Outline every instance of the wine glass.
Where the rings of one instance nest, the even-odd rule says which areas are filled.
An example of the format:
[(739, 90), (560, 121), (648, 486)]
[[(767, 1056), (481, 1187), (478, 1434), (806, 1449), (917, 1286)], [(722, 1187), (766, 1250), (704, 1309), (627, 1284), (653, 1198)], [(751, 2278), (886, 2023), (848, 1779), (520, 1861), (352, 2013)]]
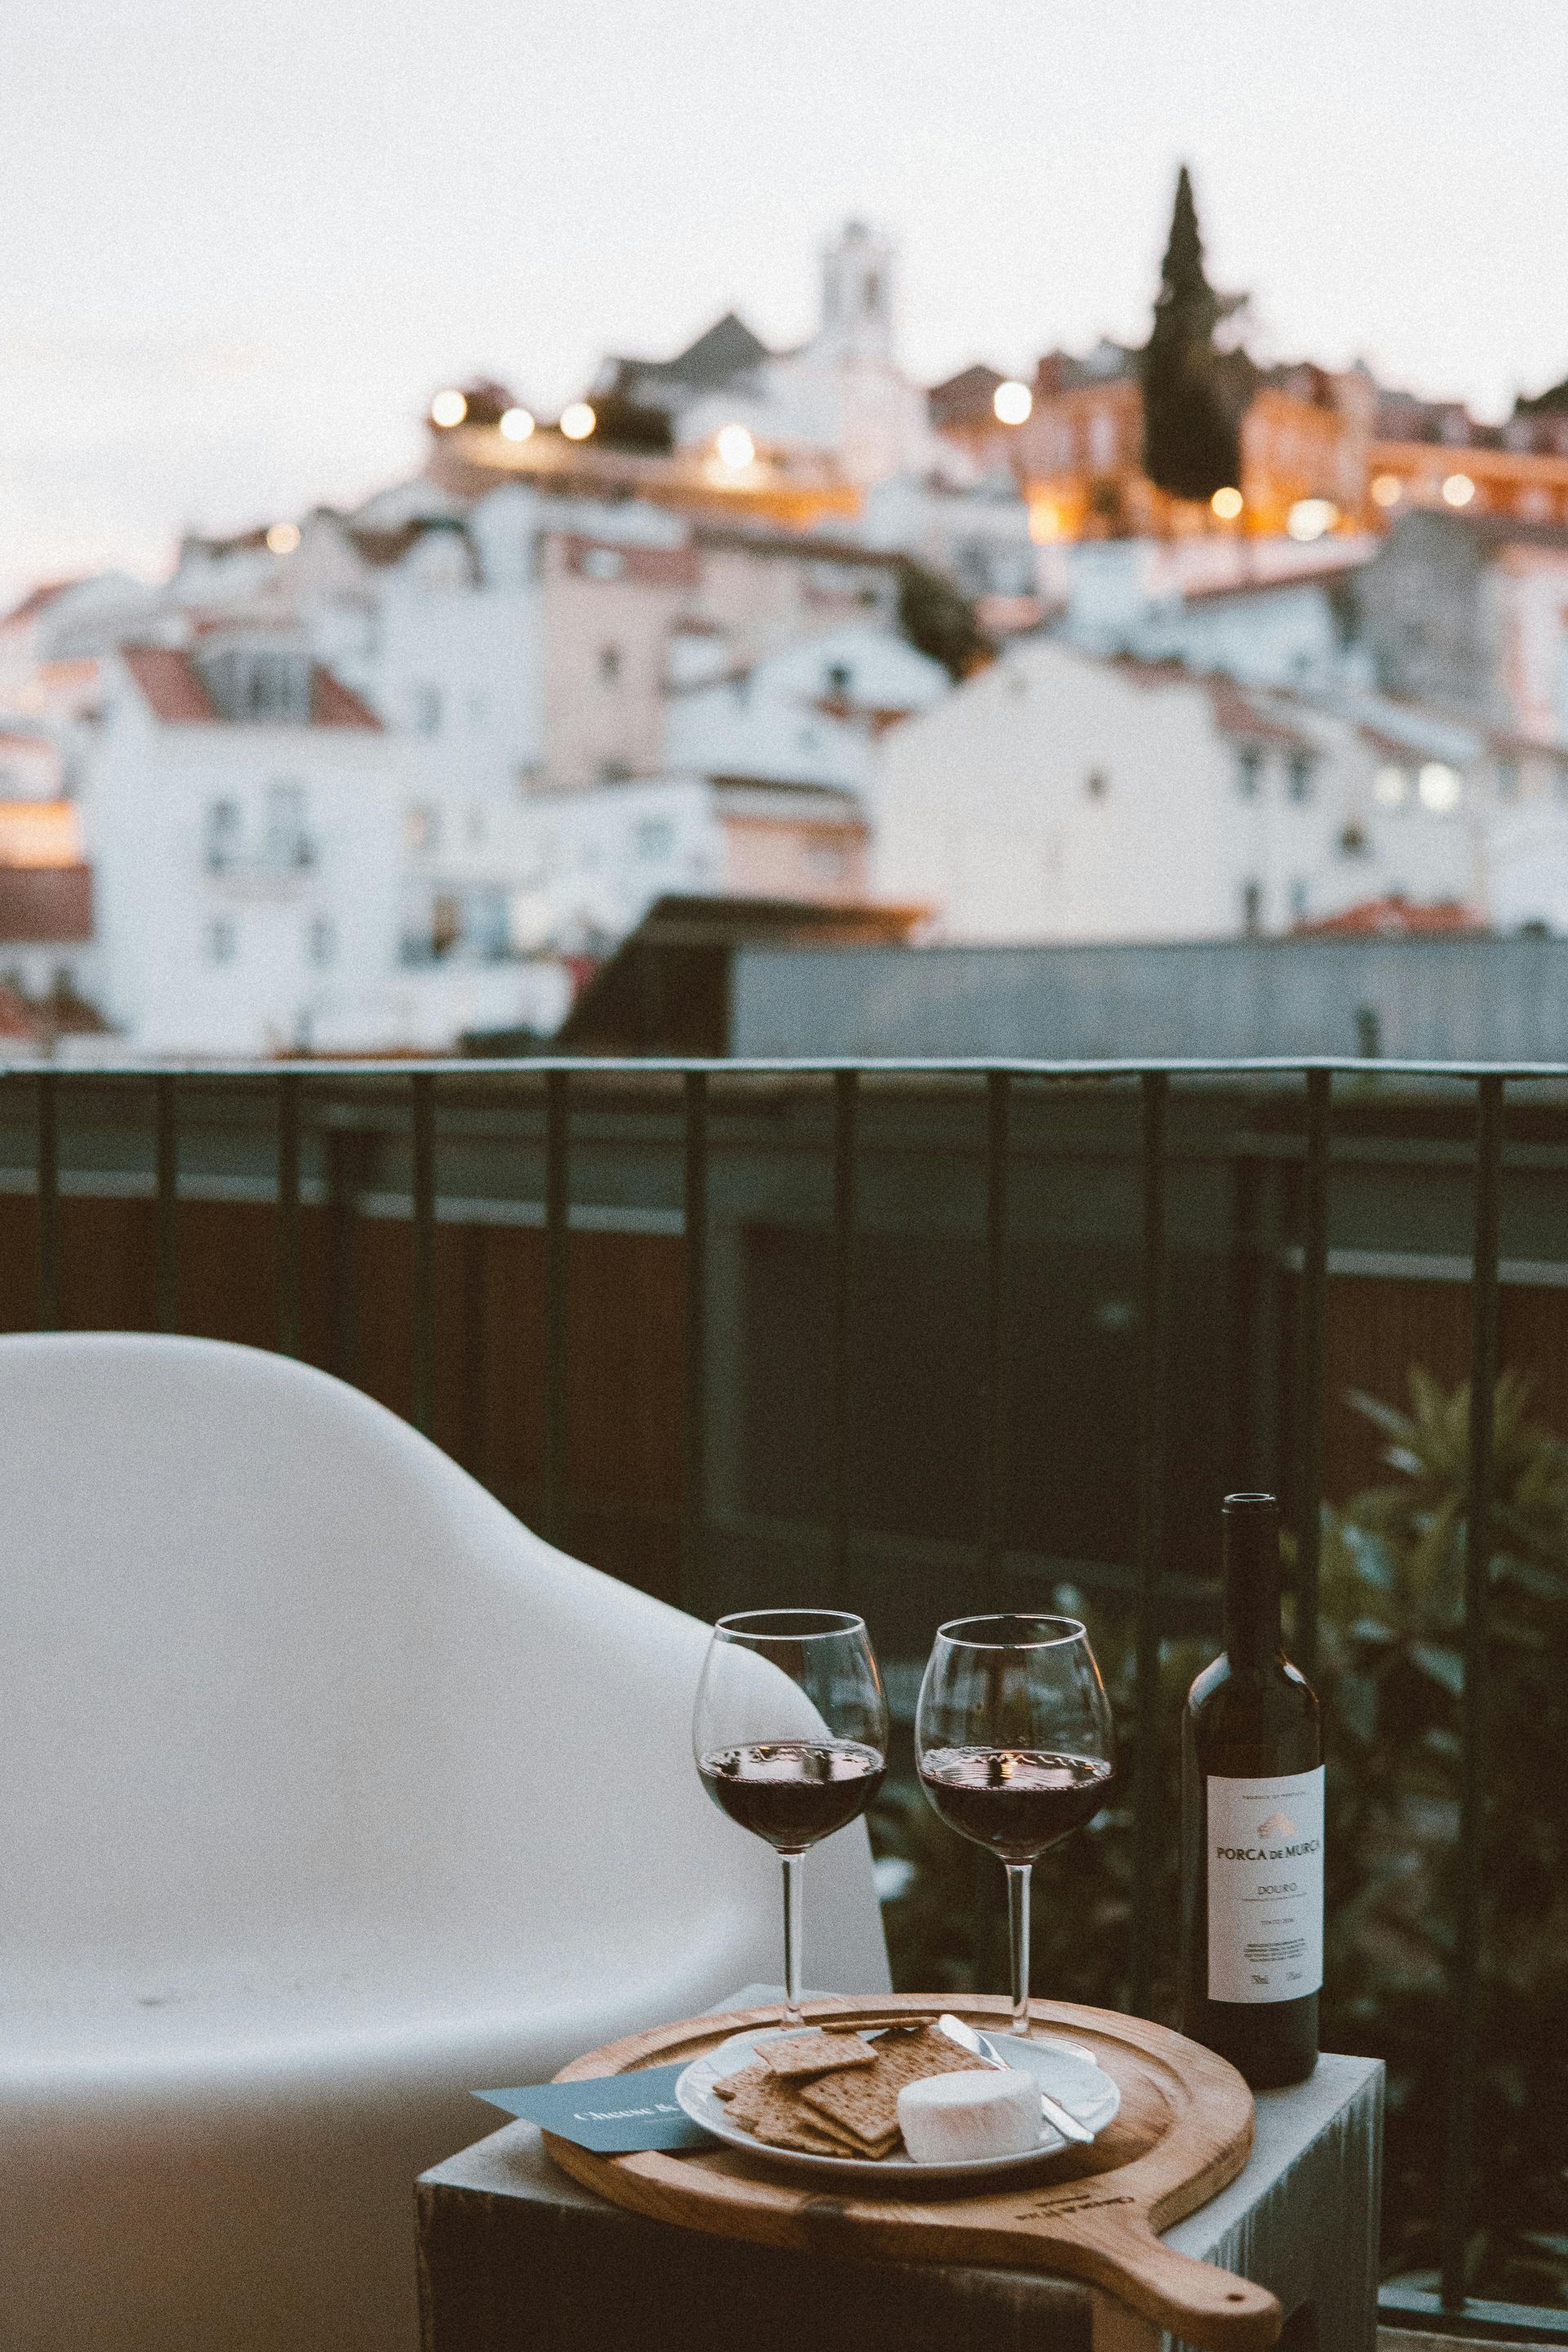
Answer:
[(785, 2026), (801, 2027), (802, 1868), (805, 1851), (856, 1819), (875, 1796), (886, 1773), (888, 1707), (866, 1626), (861, 1617), (845, 1612), (784, 1610), (743, 1612), (717, 1621), (693, 1710), (693, 1743), (698, 1770), (709, 1795), (730, 1818), (773, 1846), (781, 1857), (784, 1874)]
[(916, 1713), (916, 1762), (926, 1796), (941, 1818), (962, 1835), (1000, 1855), (1007, 1874), (1013, 2004), (1011, 2032), (1028, 2034), (1030, 1877), (1033, 1864), (1042, 1853), (1091, 1820), (1109, 1796), (1113, 1774), (1113, 1727), (1109, 1701), (1084, 1626), (1069, 1617), (1012, 1614), (955, 1620), (940, 1628), (924, 1675)]

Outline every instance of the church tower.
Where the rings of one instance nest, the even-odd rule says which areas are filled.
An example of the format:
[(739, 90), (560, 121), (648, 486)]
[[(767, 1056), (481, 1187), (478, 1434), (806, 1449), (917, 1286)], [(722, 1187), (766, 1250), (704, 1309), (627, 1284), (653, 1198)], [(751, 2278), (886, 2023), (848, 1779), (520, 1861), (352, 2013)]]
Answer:
[(821, 344), (837, 355), (872, 361), (889, 367), (892, 362), (892, 240), (861, 222), (850, 220), (830, 242), (824, 252)]

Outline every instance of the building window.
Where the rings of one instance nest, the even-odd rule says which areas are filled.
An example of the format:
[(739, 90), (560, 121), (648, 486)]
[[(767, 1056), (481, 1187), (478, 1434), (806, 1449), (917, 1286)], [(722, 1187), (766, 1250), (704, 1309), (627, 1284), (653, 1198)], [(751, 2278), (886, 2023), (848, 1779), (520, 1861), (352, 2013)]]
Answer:
[(1236, 759), (1236, 788), (1239, 796), (1245, 799), (1256, 798), (1259, 789), (1263, 762), (1263, 752), (1257, 744), (1246, 744), (1238, 750)]
[(1289, 886), (1289, 917), (1293, 924), (1302, 924), (1307, 919), (1309, 908), (1309, 894), (1307, 883), (1301, 879), (1294, 879)]
[(438, 686), (426, 683), (415, 686), (411, 698), (412, 725), (415, 732), (426, 736), (433, 736), (440, 730), (443, 712), (443, 697)]
[(620, 647), (614, 644), (607, 644), (600, 647), (598, 657), (598, 670), (601, 682), (607, 686), (615, 686), (621, 677), (622, 659)]
[(1315, 761), (1313, 755), (1304, 751), (1295, 751), (1289, 754), (1287, 763), (1287, 786), (1289, 798), (1300, 803), (1309, 801), (1312, 795), (1312, 784)]
[(1107, 794), (1110, 779), (1107, 772), (1102, 769), (1097, 768), (1089, 771), (1086, 778), (1086, 792), (1091, 799), (1103, 799)]
[(319, 968), (329, 966), (335, 961), (337, 946), (336, 928), (331, 919), (324, 915), (318, 915), (311, 919), (308, 934), (308, 957), (310, 963)]
[(1339, 847), (1342, 855), (1352, 857), (1366, 855), (1369, 847), (1368, 836), (1363, 827), (1352, 821), (1342, 829), (1339, 838)]
[(431, 951), (437, 959), (449, 952), (461, 937), (462, 929), (460, 902), (455, 894), (437, 893), (433, 901), (431, 926)]
[(238, 856), (242, 814), (237, 803), (228, 800), (222, 800), (209, 804), (205, 821), (205, 863), (209, 872), (221, 873), (235, 864)]
[(306, 796), (304, 785), (288, 781), (268, 785), (266, 799), (265, 840), (267, 864), (275, 869), (302, 869), (312, 864), (312, 851), (306, 826)]
[(635, 855), (639, 860), (649, 862), (669, 858), (675, 846), (675, 829), (672, 821), (667, 818), (644, 818), (637, 823), (634, 835)]
[(1262, 928), (1262, 885), (1255, 880), (1248, 880), (1242, 885), (1241, 898), (1242, 928), (1245, 934), (1249, 937), (1257, 936)]
[(229, 919), (220, 918), (208, 924), (205, 938), (205, 952), (207, 961), (216, 966), (235, 961), (237, 952), (237, 940), (235, 924)]

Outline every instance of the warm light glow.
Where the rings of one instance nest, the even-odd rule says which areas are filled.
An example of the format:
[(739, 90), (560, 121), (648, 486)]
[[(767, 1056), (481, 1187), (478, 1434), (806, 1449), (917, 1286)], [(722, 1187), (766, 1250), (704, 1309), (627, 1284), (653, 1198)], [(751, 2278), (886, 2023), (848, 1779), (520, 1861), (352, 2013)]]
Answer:
[(999, 422), (1010, 425), (1017, 425), (1026, 421), (1032, 412), (1033, 397), (1028, 386), (1018, 380), (1005, 380), (996, 387), (993, 400), (994, 412)]
[(1453, 768), (1442, 762), (1429, 762), (1421, 767), (1417, 780), (1418, 795), (1424, 806), (1436, 813), (1447, 813), (1458, 806), (1462, 792), (1461, 778)]
[(1474, 498), (1476, 487), (1472, 478), (1462, 473), (1456, 473), (1446, 478), (1442, 485), (1442, 496), (1445, 502), (1456, 509), (1468, 506)]
[(514, 442), (525, 442), (534, 432), (535, 421), (531, 412), (519, 404), (504, 410), (499, 421), (499, 429), (503, 437)]
[(1331, 501), (1322, 499), (1308, 499), (1298, 501), (1289, 509), (1286, 528), (1293, 540), (1304, 542), (1317, 540), (1333, 529), (1339, 520), (1339, 510)]
[(1384, 806), (1396, 806), (1402, 804), (1406, 796), (1407, 779), (1405, 768), (1391, 764), (1380, 767), (1376, 772), (1373, 784), (1374, 798)]
[(579, 401), (569, 404), (560, 417), (560, 431), (571, 441), (583, 441), (589, 437), (595, 430), (597, 420), (594, 409), (587, 403)]
[(1212, 509), (1215, 516), (1223, 520), (1236, 520), (1243, 512), (1244, 501), (1240, 489), (1227, 485), (1215, 490), (1210, 500)]
[(284, 521), (276, 523), (268, 529), (266, 535), (267, 547), (275, 554), (283, 555), (293, 551), (300, 545), (300, 532), (297, 525)]
[(468, 413), (468, 404), (465, 395), (456, 388), (447, 388), (437, 393), (432, 401), (430, 410), (431, 420), (439, 428), (449, 429), (462, 424)]
[(1028, 509), (1030, 539), (1037, 544), (1049, 544), (1058, 541), (1063, 534), (1062, 517), (1057, 505), (1049, 499), (1038, 498), (1030, 501)]
[(1403, 485), (1398, 477), (1389, 474), (1380, 474), (1373, 478), (1370, 488), (1373, 500), (1382, 508), (1390, 508), (1398, 503), (1403, 492)]
[(716, 437), (717, 454), (722, 465), (732, 470), (743, 470), (753, 463), (756, 452), (753, 437), (744, 426), (738, 424), (730, 424), (721, 429)]

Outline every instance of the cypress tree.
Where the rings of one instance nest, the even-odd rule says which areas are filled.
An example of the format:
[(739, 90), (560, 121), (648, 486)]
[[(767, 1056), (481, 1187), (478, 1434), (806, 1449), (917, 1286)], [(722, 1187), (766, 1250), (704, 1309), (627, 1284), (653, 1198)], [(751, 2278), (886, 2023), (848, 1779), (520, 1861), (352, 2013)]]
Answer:
[(1179, 173), (1173, 218), (1150, 339), (1140, 358), (1144, 405), (1144, 471), (1157, 486), (1176, 498), (1207, 500), (1217, 488), (1239, 482), (1240, 457), (1235, 359), (1215, 351), (1215, 329), (1236, 305), (1216, 293), (1207, 280), (1190, 175), (1184, 163)]

